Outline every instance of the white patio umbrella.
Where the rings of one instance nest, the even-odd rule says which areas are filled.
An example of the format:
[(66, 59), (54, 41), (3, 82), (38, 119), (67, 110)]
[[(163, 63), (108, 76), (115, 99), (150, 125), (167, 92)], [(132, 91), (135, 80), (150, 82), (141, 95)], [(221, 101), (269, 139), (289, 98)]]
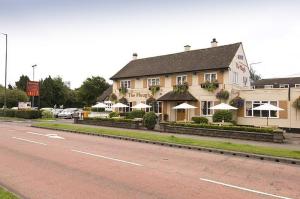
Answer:
[[(172, 108), (175, 109), (182, 109), (187, 110), (187, 118), (189, 116), (188, 113), (188, 109), (194, 109), (198, 107), (196, 107), (186, 103), (181, 103), (183, 104), (178, 105)], [(186, 118), (185, 121), (186, 123)]]
[[(222, 103), (217, 105), (216, 105), (212, 107), (210, 107), (210, 109), (215, 110), (236, 110), (237, 108), (224, 103)], [(222, 123), (224, 123), (224, 118), (223, 116)]]
[(223, 103), (216, 105), (210, 108), (210, 109), (217, 110), (236, 110), (237, 108), (224, 103)]
[[(130, 107), (122, 103), (118, 103), (113, 105), (112, 104), (112, 108), (119, 108), (117, 109), (122, 108)], [(118, 111), (119, 111), (119, 110), (118, 109)]]
[(117, 104), (112, 105), (112, 108), (123, 108), (130, 107), (126, 105), (121, 103), (117, 103)]
[(134, 109), (140, 109), (147, 108), (151, 108), (151, 106), (143, 103), (140, 103), (132, 107)]
[(107, 108), (107, 105), (103, 103), (98, 103), (95, 105), (91, 107), (93, 108), (97, 108), (97, 112), (98, 112), (98, 108)]
[(98, 103), (95, 105), (91, 107), (93, 108), (107, 108), (107, 105), (103, 103)]
[[(264, 104), (259, 106), (252, 109), (255, 110), (270, 111), (281, 111), (285, 110), (281, 108), (268, 103), (266, 103)], [(269, 115), (268, 113), (267, 120), (267, 127), (268, 125), (268, 121)]]

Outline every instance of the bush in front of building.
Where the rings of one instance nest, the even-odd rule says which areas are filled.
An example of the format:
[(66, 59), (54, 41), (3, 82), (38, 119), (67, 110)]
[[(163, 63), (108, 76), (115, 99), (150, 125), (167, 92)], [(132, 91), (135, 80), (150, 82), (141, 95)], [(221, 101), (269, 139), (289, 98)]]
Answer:
[(91, 112), (105, 112), (105, 108), (91, 108)]
[(300, 96), (299, 98), (295, 100), (293, 104), (296, 109), (300, 109)]
[(42, 118), (46, 119), (47, 118), (54, 118), (54, 116), (52, 112), (50, 111), (45, 111), (47, 110), (43, 111), (42, 111), (41, 115), (42, 113)]
[(192, 117), (192, 121), (193, 121), (198, 124), (208, 124), (208, 119), (204, 117)]
[(152, 130), (154, 129), (157, 121), (157, 117), (155, 113), (153, 112), (147, 112), (144, 116), (143, 118), (144, 124), (147, 129)]
[(213, 122), (223, 122), (221, 121), (227, 122), (231, 122), (232, 120), (232, 112), (227, 110), (220, 110), (216, 111), (213, 115)]
[(110, 113), (109, 114), (109, 118), (118, 117), (121, 115), (117, 112), (112, 112)]
[(41, 118), (41, 111), (37, 110), (30, 110), (32, 109), (24, 110), (19, 110), (5, 109), (1, 109), (0, 112), (0, 116), (10, 117), (14, 117), (26, 119), (34, 119)]
[(133, 110), (132, 112), (128, 113), (127, 117), (125, 118), (130, 119), (139, 118), (143, 118), (145, 114), (145, 111), (141, 110)]

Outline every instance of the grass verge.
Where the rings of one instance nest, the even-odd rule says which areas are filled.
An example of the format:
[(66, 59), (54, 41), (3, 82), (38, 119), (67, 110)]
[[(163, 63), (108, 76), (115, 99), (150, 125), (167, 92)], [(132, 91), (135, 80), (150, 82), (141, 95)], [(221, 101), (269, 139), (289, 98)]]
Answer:
[(13, 194), (0, 187), (0, 198), (3, 199), (18, 199), (18, 197), (17, 197)]
[(136, 131), (129, 131), (131, 130), (125, 131), (123, 130), (105, 129), (95, 127), (85, 126), (81, 126), (73, 124), (68, 124), (46, 123), (38, 123), (31, 126), (44, 127), (59, 130), (70, 130), (85, 133), (94, 133), (108, 135), (121, 136), (140, 139), (152, 141), (156, 141), (168, 143), (195, 146), (211, 148), (240, 152), (263, 155), (287, 158), (300, 159), (300, 151), (284, 149), (282, 148), (274, 148), (261, 146), (257, 146), (244, 144), (237, 144), (229, 142), (216, 141), (187, 138), (166, 135), (162, 135), (156, 134), (149, 132), (145, 132), (141, 133)]
[(0, 117), (0, 121), (24, 121), (26, 120), (22, 118), (10, 117)]

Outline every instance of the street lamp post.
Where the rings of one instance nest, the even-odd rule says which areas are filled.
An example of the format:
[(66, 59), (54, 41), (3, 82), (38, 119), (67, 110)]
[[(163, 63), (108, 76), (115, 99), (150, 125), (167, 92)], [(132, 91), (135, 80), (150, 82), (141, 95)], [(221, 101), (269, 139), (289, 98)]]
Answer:
[(3, 108), (7, 108), (7, 59), (8, 49), (7, 51), (8, 47), (8, 35), (4, 33), (0, 33), (4, 35), (5, 35), (6, 39), (6, 47), (5, 62), (5, 84), (4, 99), (4, 103)]
[[(37, 65), (36, 64), (32, 66), (33, 70), (33, 82), (34, 80), (35, 72), (35, 68)], [(32, 106), (34, 109), (34, 96), (32, 96)]]

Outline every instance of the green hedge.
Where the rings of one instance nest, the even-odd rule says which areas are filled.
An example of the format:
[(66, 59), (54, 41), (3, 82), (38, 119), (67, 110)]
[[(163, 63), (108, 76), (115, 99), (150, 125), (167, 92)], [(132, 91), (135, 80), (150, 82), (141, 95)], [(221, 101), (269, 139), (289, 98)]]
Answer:
[(194, 121), (196, 123), (201, 124), (199, 123), (204, 124), (208, 124), (208, 119), (204, 117), (192, 117), (192, 121)]
[(129, 112), (126, 118), (129, 119), (139, 118), (143, 118), (145, 114), (145, 111), (141, 110), (134, 110), (131, 112)]
[(103, 118), (96, 117), (92, 118), (86, 118), (83, 120), (91, 120), (98, 121), (96, 120), (101, 121), (107, 121), (120, 122), (124, 122), (131, 123), (135, 122), (135, 121), (131, 119), (115, 118)]
[(37, 110), (19, 110), (5, 109), (1, 109), (0, 112), (0, 116), (4, 117), (14, 117), (26, 119), (34, 119), (41, 118), (41, 111)]
[(117, 112), (112, 112), (110, 113), (109, 114), (109, 118), (115, 117), (119, 117), (121, 115)]
[(185, 127), (202, 128), (215, 129), (226, 130), (242, 131), (251, 132), (268, 133), (270, 133), (282, 132), (280, 129), (264, 128), (251, 127), (243, 126), (224, 126), (226, 125), (221, 126), (208, 124), (201, 124), (183, 123), (179, 123), (171, 122), (169, 123), (162, 123), (160, 124), (165, 124), (173, 126), (181, 126)]

